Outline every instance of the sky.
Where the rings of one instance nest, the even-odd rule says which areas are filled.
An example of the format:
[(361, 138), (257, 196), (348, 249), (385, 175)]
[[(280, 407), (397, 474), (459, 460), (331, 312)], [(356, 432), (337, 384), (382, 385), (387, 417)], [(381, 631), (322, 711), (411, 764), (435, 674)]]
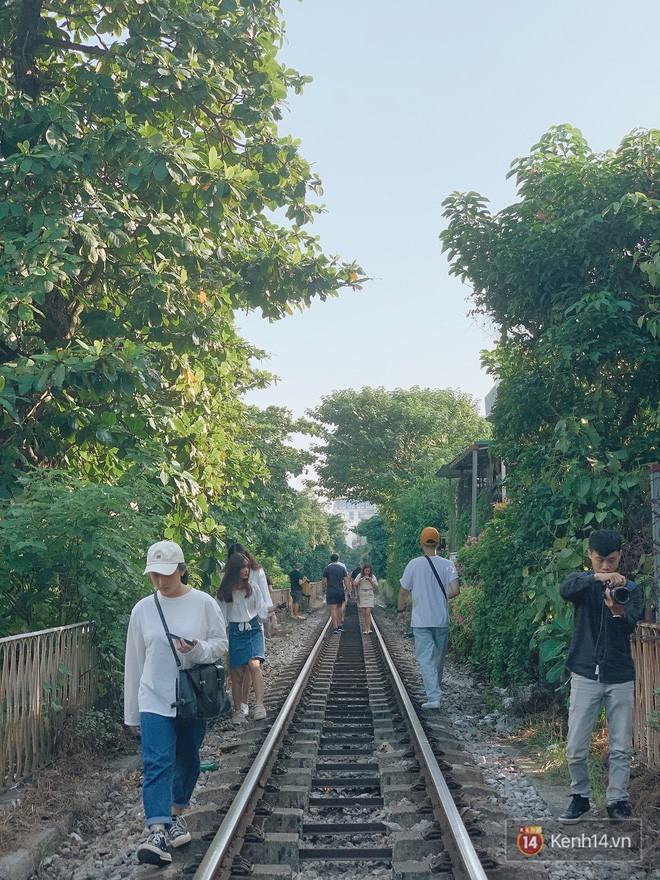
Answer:
[(630, 129), (660, 126), (660, 59), (657, 36), (660, 32), (660, 2), (650, 0), (407, 0), (282, 0), (288, 42), (279, 60), (314, 79), (301, 97), (291, 94), (281, 131), (301, 138), (301, 152), (323, 180), (325, 212), (312, 225), (326, 253), (357, 261), (372, 279), (361, 292), (350, 291), (272, 324), (256, 313), (237, 315), (243, 336), (272, 356), (263, 365), (281, 378), (276, 386), (250, 393), (245, 400), (261, 407), (273, 404), (288, 407), (297, 418), (334, 390), (367, 386), (456, 388), (473, 396), (483, 412), (483, 399), (494, 381), (480, 366), (480, 350), (492, 347), (496, 333), (483, 317), (470, 317), (470, 290), (451, 275), (438, 238), (443, 226), (441, 202), (453, 191), (476, 191), (489, 198), (494, 211), (516, 200), (515, 185), (505, 177), (513, 160), (529, 151), (550, 126), (567, 122), (580, 129), (594, 151), (614, 149)]

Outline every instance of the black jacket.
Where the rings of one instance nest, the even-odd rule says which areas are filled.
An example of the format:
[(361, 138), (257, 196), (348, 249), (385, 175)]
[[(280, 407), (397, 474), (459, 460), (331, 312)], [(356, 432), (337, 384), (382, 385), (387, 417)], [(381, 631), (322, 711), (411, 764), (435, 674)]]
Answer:
[(630, 637), (643, 613), (643, 602), (642, 589), (634, 582), (630, 581), (626, 584), (631, 593), (629, 601), (623, 606), (624, 616), (620, 618), (613, 616), (604, 601), (603, 585), (595, 579), (592, 572), (578, 572), (569, 576), (560, 589), (561, 597), (575, 605), (575, 624), (573, 637), (566, 664), (571, 671), (581, 676), (608, 684), (627, 682), (635, 679), (635, 670), (630, 648)]

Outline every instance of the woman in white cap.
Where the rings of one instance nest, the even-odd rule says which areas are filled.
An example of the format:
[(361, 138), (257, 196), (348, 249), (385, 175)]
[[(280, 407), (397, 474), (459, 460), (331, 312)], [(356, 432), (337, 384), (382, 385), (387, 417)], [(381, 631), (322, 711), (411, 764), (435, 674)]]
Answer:
[(219, 660), (229, 647), (226, 629), (217, 604), (211, 596), (187, 585), (186, 567), (181, 547), (172, 541), (161, 541), (149, 547), (145, 574), (149, 574), (168, 628), (177, 636), (169, 641), (153, 594), (139, 601), (132, 610), (126, 642), (124, 708), (125, 723), (136, 733), (140, 733), (143, 764), (143, 800), (148, 837), (137, 847), (138, 862), (162, 866), (172, 862), (170, 849), (190, 843), (191, 835), (182, 816), (197, 782), (200, 768), (199, 750), (206, 731), (205, 722), (178, 718), (176, 709), (178, 670), (171, 648), (173, 642), (183, 668)]

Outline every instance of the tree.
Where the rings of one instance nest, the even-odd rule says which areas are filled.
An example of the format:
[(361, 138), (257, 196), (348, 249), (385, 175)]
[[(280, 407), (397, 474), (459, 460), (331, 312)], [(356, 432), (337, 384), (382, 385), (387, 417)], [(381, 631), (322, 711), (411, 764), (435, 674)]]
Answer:
[(525, 569), (522, 594), (536, 605), (541, 661), (549, 665), (549, 681), (560, 677), (567, 635), (563, 603), (558, 603), (557, 586), (568, 571), (582, 565), (588, 536), (594, 528), (619, 528), (627, 541), (626, 570), (643, 576), (651, 555), (650, 518), (646, 509), (647, 463), (657, 460), (660, 441), (660, 199), (660, 131), (633, 131), (616, 150), (595, 155), (577, 130), (566, 125), (550, 129), (528, 156), (513, 163), (511, 174), (517, 176), (519, 199), (493, 216), (478, 193), (454, 194), (444, 202), (448, 226), (441, 236), (455, 274), (472, 284), (476, 309), (496, 322), (502, 338), (483, 360), (500, 381), (493, 420), (495, 445), (508, 464), (507, 494), (515, 508), (515, 542), (533, 555)]
[(211, 557), (223, 532), (220, 521), (241, 502), (243, 488), (263, 472), (259, 455), (244, 438), (245, 409), (237, 400), (241, 391), (268, 379), (249, 368), (252, 349), (236, 336), (232, 317), (236, 308), (260, 309), (274, 319), (361, 282), (360, 268), (327, 258), (304, 226), (321, 207), (307, 201), (310, 191), (321, 193), (320, 184), (291, 136), (281, 137), (276, 128), (288, 90), (300, 91), (307, 80), (275, 60), (284, 32), (275, 0), (238, 4), (232, 0), (147, 0), (130, 5), (121, 0), (19, 0), (0, 10), (0, 184), (1, 288), (0, 297), (0, 490), (6, 498), (19, 489), (18, 476), (27, 464), (62, 467), (94, 481), (117, 481), (132, 467), (173, 488), (169, 534), (185, 541), (206, 542)]
[(365, 388), (360, 391), (346, 390), (334, 392), (323, 398), (321, 404), (309, 414), (322, 423), (323, 444), (314, 449), (320, 457), (318, 471), (321, 483), (329, 495), (359, 501), (369, 501), (388, 509), (394, 497), (420, 476), (430, 472), (449, 459), (464, 446), (487, 433), (487, 424), (477, 413), (475, 404), (469, 395), (449, 389), (423, 389), (418, 387), (388, 391), (383, 388)]

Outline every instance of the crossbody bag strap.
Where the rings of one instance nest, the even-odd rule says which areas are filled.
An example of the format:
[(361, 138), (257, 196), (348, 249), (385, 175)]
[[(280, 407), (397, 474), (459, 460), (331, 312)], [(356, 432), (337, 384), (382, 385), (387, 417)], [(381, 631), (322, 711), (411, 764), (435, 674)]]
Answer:
[(159, 601), (157, 597), (157, 593), (155, 590), (154, 595), (155, 601), (165, 632), (167, 638), (173, 654), (177, 667), (181, 667), (181, 663), (178, 656), (168, 629)]
[(439, 585), (446, 600), (447, 600), (447, 594), (445, 588), (439, 575), (430, 557), (425, 555), (426, 560), (427, 560), (436, 579)]

